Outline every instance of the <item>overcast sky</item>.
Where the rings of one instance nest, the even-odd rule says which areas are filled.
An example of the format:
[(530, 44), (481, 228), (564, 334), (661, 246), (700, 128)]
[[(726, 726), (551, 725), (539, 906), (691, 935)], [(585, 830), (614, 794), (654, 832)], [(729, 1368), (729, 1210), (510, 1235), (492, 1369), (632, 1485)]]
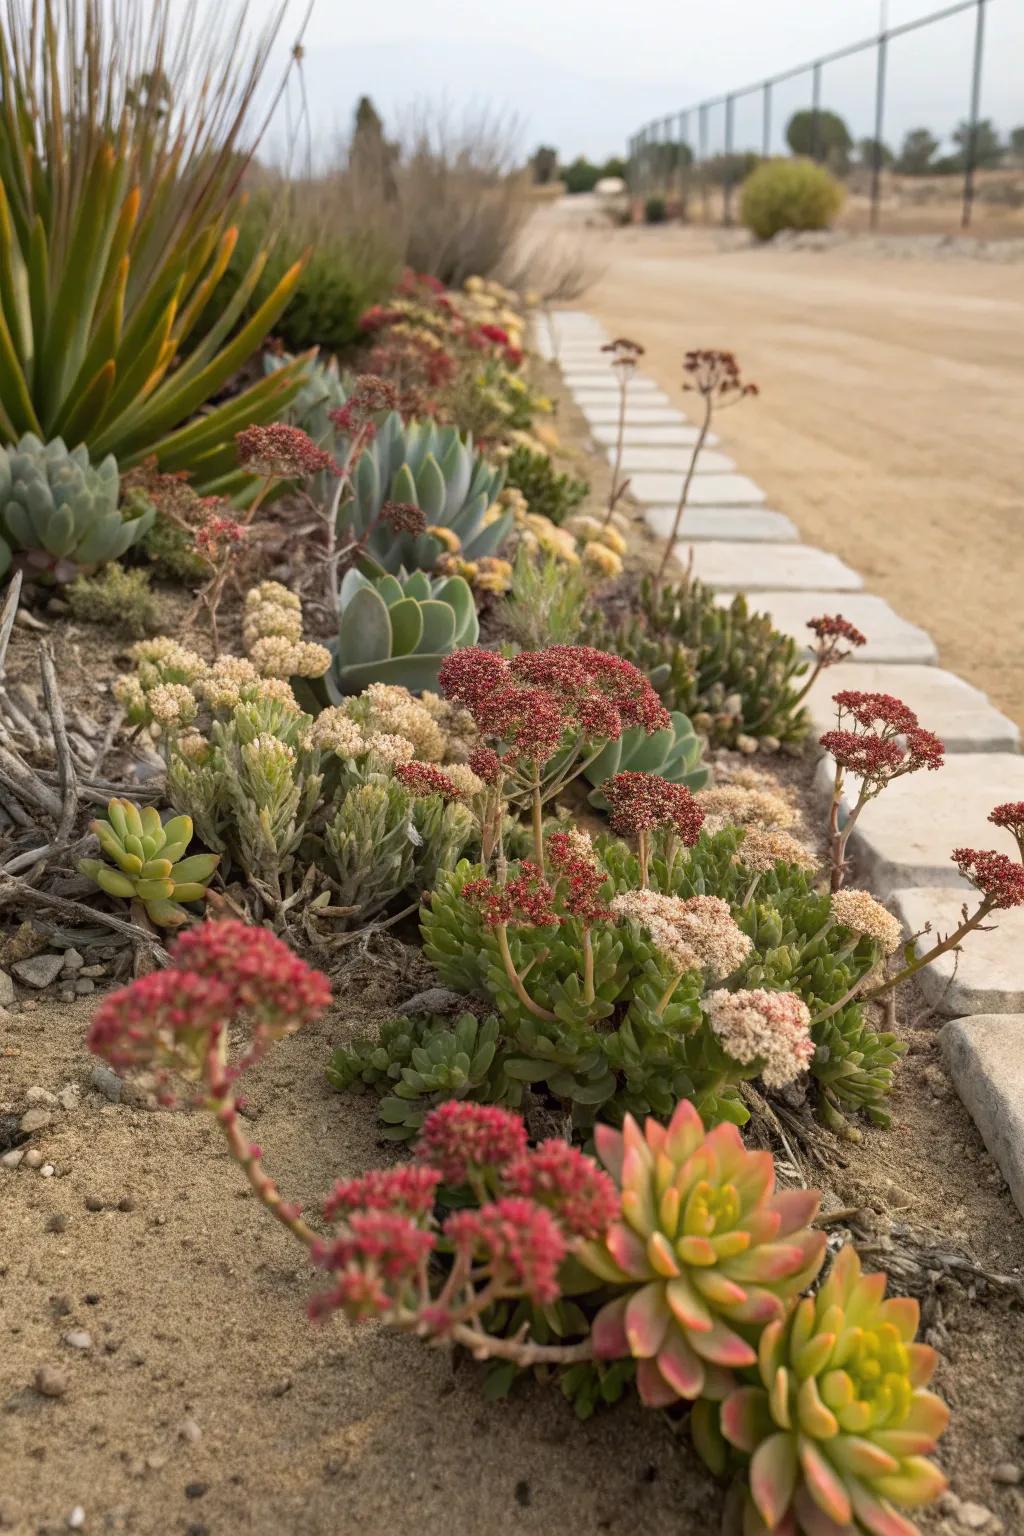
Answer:
[[(305, 38), (307, 87), (318, 140), (347, 129), (358, 95), (369, 93), (389, 124), (414, 102), (445, 103), (453, 115), (483, 109), (518, 116), (524, 154), (540, 142), (556, 145), (566, 159), (582, 152), (595, 159), (620, 152), (639, 125), (876, 33), (881, 0), (569, 0), (368, 0), (317, 0)], [(974, 9), (890, 44), (886, 139), (897, 142), (907, 128), (927, 124), (941, 138), (968, 112)], [(988, 0), (983, 109), (1004, 130), (1024, 122), (1024, 3), (1020, 0)], [(843, 113), (855, 138), (872, 133), (875, 67), (872, 53), (825, 68), (821, 101)], [(810, 76), (777, 87), (773, 107), (777, 146), (789, 113), (810, 103)], [(761, 102), (751, 97), (736, 108), (736, 147), (761, 147)], [(894, 26), (936, 10), (940, 0), (888, 0), (889, 25)], [(252, 0), (256, 16), (268, 14), (275, 0)], [(713, 138), (722, 139), (725, 120), (720, 112), (710, 126)], [(306, 0), (292, 0), (292, 14), (297, 17)]]

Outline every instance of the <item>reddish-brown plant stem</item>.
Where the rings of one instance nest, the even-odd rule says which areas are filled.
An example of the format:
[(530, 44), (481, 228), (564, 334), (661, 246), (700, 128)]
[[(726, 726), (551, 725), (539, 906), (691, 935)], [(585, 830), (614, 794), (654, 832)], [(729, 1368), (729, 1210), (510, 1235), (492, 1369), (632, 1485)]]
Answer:
[(704, 402), (704, 416), (683, 483), (671, 530), (665, 544), (663, 554), (654, 578), (654, 590), (656, 595), (664, 576), (665, 571), (672, 554), (684, 513), (691, 484), (696, 470), (698, 459), (711, 424), (713, 409), (713, 398), (710, 392), (703, 394)]

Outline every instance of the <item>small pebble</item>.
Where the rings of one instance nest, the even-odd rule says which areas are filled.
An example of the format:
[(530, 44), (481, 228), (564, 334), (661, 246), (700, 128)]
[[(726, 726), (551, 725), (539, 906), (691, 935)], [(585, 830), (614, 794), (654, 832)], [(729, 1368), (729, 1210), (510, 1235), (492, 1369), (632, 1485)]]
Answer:
[(22, 1116), (20, 1122), (20, 1130), (26, 1134), (30, 1134), (48, 1127), (53, 1121), (53, 1115), (50, 1110), (40, 1107), (33, 1107)]
[(135, 1207), (134, 1199), (129, 1194), (120, 1198), (117, 1203), (117, 1210), (121, 1212), (128, 1213), (134, 1211)]
[(69, 1514), (67, 1521), (68, 1527), (73, 1530), (77, 1530), (82, 1529), (85, 1525), (86, 1518), (84, 1508), (80, 1505), (76, 1505)]
[(64, 1335), (64, 1342), (70, 1347), (80, 1350), (89, 1350), (92, 1346), (92, 1336), (86, 1329), (72, 1329)]
[(86, 978), (103, 976), (107, 974), (107, 966), (100, 964), (84, 966), (79, 970), (79, 975)]
[(124, 1085), (122, 1079), (106, 1065), (98, 1063), (92, 1067), (91, 1083), (94, 1088), (112, 1103), (119, 1103), (121, 1099)]
[(32, 1085), (26, 1092), (26, 1101), (32, 1106), (58, 1107), (58, 1100), (56, 1095), (38, 1085)]
[(204, 1482), (197, 1481), (186, 1484), (184, 1490), (186, 1498), (193, 1499), (197, 1499), (203, 1497), (208, 1490), (209, 1485)]
[(62, 969), (63, 959), (60, 955), (45, 953), (13, 963), (12, 969), (18, 980), (36, 989), (42, 989), (51, 984), (57, 977)]
[(995, 1483), (1012, 1486), (1019, 1484), (1024, 1480), (1024, 1473), (1019, 1465), (1011, 1462), (1003, 1462), (996, 1465), (992, 1473), (992, 1479)]
[(958, 1525), (967, 1530), (976, 1531), (982, 1531), (993, 1518), (992, 1512), (985, 1507), (975, 1502), (961, 1502), (954, 1517)]
[(81, 1091), (77, 1083), (68, 1083), (60, 1092), (57, 1097), (62, 1108), (67, 1112), (71, 1112), (80, 1106), (81, 1096)]
[(80, 978), (75, 981), (74, 986), (74, 992), (78, 995), (87, 995), (92, 994), (95, 990), (95, 982), (90, 978)]
[(55, 1213), (49, 1217), (45, 1228), (49, 1232), (60, 1234), (64, 1233), (67, 1229), (68, 1224), (67, 1217), (61, 1213)]
[(36, 1148), (31, 1148), (26, 1151), (24, 1161), (26, 1168), (39, 1169), (44, 1165), (44, 1156), (40, 1149)]
[(179, 1434), (182, 1439), (190, 1443), (197, 1443), (202, 1437), (202, 1431), (198, 1423), (193, 1419), (189, 1418), (184, 1420), (179, 1430)]
[(99, 1212), (104, 1210), (105, 1206), (105, 1202), (99, 1197), (95, 1195), (87, 1195), (84, 1200), (84, 1204), (86, 1209), (91, 1212)]
[(23, 1149), (12, 1149), (0, 1155), (0, 1166), (12, 1170), (17, 1169), (24, 1159), (25, 1153)]
[(63, 970), (66, 972), (73, 972), (80, 971), (84, 965), (84, 958), (76, 949), (72, 948), (64, 951), (63, 964)]
[(12, 1529), (18, 1522), (18, 1511), (12, 1500), (4, 1496), (0, 1496), (0, 1530)]
[(52, 1178), (55, 1174), (55, 1168), (53, 1164), (45, 1163), (39, 1170), (41, 1178)]
[(67, 1392), (69, 1384), (66, 1372), (59, 1367), (45, 1363), (36, 1370), (33, 1383), (35, 1389), (40, 1395), (51, 1398), (60, 1398)]
[(273, 1398), (280, 1398), (287, 1394), (291, 1389), (293, 1384), (291, 1378), (282, 1378), (273, 1384), (270, 1389), (270, 1396)]

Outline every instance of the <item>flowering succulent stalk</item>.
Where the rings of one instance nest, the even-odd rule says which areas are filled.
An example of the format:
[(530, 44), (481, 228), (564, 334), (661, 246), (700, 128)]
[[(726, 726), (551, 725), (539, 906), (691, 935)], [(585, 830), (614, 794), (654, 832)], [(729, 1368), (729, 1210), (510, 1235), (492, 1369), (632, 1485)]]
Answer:
[(219, 498), (211, 497), (201, 502), (204, 520), (193, 537), (193, 551), (209, 570), (209, 577), (197, 594), (195, 602), (186, 622), (186, 626), (191, 623), (201, 609), (205, 609), (209, 622), (215, 657), (220, 654), (217, 620), (219, 606), (235, 552), (247, 537), (248, 527), (230, 515), (230, 505)]
[(720, 1404), (705, 1400), (695, 1408), (691, 1421), (696, 1447), (714, 1471), (724, 1471), (730, 1449), (750, 1458), (743, 1530), (765, 1536), (919, 1536), (918, 1528), (895, 1508), (930, 1504), (946, 1487), (946, 1478), (927, 1457), (949, 1422), (946, 1404), (926, 1388), (938, 1361), (934, 1349), (915, 1342), (919, 1305), (908, 1297), (885, 1298), (885, 1275), (864, 1276), (854, 1248), (842, 1248), (817, 1295), (802, 1299), (787, 1316), (770, 1321), (761, 1334), (750, 1384), (734, 1385)]
[(609, 525), (619, 501), (628, 489), (629, 480), (620, 481), (627, 410), (628, 388), (639, 359), (645, 349), (639, 344), (627, 338), (618, 338), (602, 347), (601, 351), (611, 353), (610, 361), (617, 378), (619, 393), (619, 410), (615, 456), (609, 492), (608, 505), (603, 522), (605, 528)]
[(699, 457), (711, 426), (714, 410), (726, 408), (749, 396), (758, 395), (758, 386), (743, 382), (738, 362), (731, 352), (704, 349), (688, 351), (683, 362), (684, 379), (683, 389), (697, 391), (703, 402), (703, 416), (682, 486), (673, 522), (654, 580), (655, 593), (662, 581), (676, 542)]
[[(905, 703), (888, 694), (846, 689), (833, 695), (837, 710), (837, 727), (821, 735), (820, 742), (836, 761), (829, 825), (830, 841), (831, 889), (838, 892), (846, 875), (846, 846), (864, 806), (894, 780), (921, 769), (936, 770), (943, 766), (945, 749), (939, 737), (920, 726), (917, 716)], [(847, 772), (860, 777), (860, 792), (843, 825), (839, 823)]]

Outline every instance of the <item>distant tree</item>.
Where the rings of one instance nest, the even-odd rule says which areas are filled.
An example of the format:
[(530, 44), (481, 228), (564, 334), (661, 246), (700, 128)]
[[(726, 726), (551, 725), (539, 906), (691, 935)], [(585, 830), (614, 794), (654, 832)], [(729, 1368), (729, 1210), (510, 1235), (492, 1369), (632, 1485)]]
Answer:
[(369, 96), (361, 96), (355, 111), (353, 132), (349, 150), (349, 168), (369, 184), (379, 187), (386, 199), (391, 199), (397, 194), (393, 168), (398, 156), (398, 148), (386, 139), (383, 123)]
[(939, 142), (927, 128), (918, 128), (906, 132), (897, 162), (897, 170), (908, 175), (926, 175), (933, 169), (932, 162), (939, 148)]
[[(973, 162), (976, 167), (989, 167), (998, 165), (1002, 158), (1004, 150), (998, 133), (991, 120), (986, 118), (978, 121), (974, 129), (973, 139), (974, 147)], [(962, 163), (966, 163), (972, 137), (970, 123), (964, 119), (957, 127), (952, 136), (959, 149)]]
[(880, 163), (883, 169), (890, 169), (894, 163), (894, 156), (892, 151), (884, 142), (880, 143), (874, 137), (864, 137), (857, 142), (857, 161), (860, 166), (869, 169), (875, 166), (876, 146), (880, 147)]
[(625, 179), (628, 168), (626, 161), (620, 157), (611, 157), (605, 163), (601, 171), (601, 177)]
[(1017, 161), (1024, 161), (1024, 125), (1011, 129), (1008, 138), (1008, 146), (1011, 154)]
[(812, 110), (805, 109), (795, 112), (787, 124), (786, 135), (787, 143), (794, 154), (806, 156), (825, 164), (837, 174), (844, 174), (849, 167), (850, 153), (853, 141), (845, 123), (839, 115), (827, 109)]
[(591, 193), (602, 174), (602, 168), (590, 162), (584, 156), (579, 156), (564, 170), (563, 177), (568, 194)]
[(555, 178), (558, 166), (558, 153), (555, 148), (543, 145), (538, 147), (531, 159), (530, 166), (533, 181), (535, 185), (549, 185)]

